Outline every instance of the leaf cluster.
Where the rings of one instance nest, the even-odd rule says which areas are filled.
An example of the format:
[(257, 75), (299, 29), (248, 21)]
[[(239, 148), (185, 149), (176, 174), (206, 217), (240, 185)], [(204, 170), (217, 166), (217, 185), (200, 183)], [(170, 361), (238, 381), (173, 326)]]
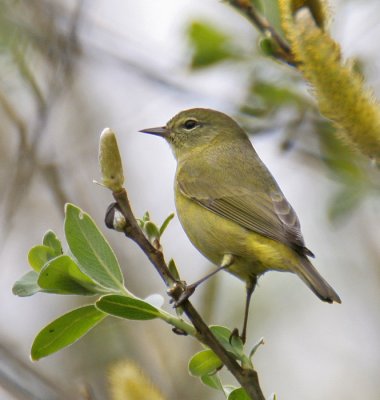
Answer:
[(66, 295), (99, 296), (91, 304), (72, 310), (56, 319), (41, 330), (34, 340), (31, 351), (33, 361), (45, 357), (73, 343), (109, 315), (136, 320), (147, 320), (160, 317), (160, 311), (149, 303), (136, 297), (126, 289), (122, 272), (117, 259), (111, 247), (91, 217), (79, 208), (71, 204), (66, 204), (64, 226), (66, 239), (69, 249), (64, 254), (61, 243), (53, 231), (48, 231), (44, 236), (41, 244), (30, 249), (28, 259), (32, 271), (27, 272), (23, 277), (14, 284), (13, 293), (21, 297), (33, 295), (38, 292)]
[[(53, 231), (49, 231), (43, 236), (42, 243), (31, 248), (28, 255), (28, 261), (32, 270), (28, 272), (15, 283), (13, 289), (14, 294), (23, 297), (41, 293), (95, 297), (89, 304), (70, 311), (60, 316), (42, 329), (35, 338), (31, 350), (32, 359), (37, 360), (50, 355), (74, 343), (108, 316), (132, 320), (146, 321), (159, 318), (174, 327), (172, 331), (197, 337), (197, 333), (192, 325), (183, 320), (181, 307), (177, 307), (177, 315), (172, 315), (161, 308), (162, 302), (160, 295), (150, 296), (144, 300), (134, 295), (125, 287), (123, 274), (115, 254), (104, 236), (91, 217), (81, 209), (72, 204), (66, 204), (64, 227), (68, 250), (64, 251), (61, 242)], [(205, 345), (203, 350), (193, 356), (189, 363), (189, 371), (194, 377), (199, 377), (204, 384), (212, 388), (222, 391), (227, 399), (244, 400), (249, 398), (243, 388), (223, 384), (218, 374), (223, 365), (217, 355)], [(227, 328), (213, 325), (210, 329), (220, 343), (243, 367), (252, 368), (252, 358), (257, 346), (250, 352), (249, 356), (245, 355), (241, 339)], [(171, 213), (159, 228), (152, 222), (147, 212), (138, 222), (149, 240), (156, 245), (173, 217)], [(179, 274), (173, 259), (168, 264), (170, 271), (175, 279), (179, 279)]]

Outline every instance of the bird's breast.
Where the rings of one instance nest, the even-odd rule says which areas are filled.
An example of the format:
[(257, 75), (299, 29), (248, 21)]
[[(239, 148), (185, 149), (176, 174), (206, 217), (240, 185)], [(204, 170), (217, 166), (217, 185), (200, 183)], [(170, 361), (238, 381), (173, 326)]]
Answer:
[(179, 187), (175, 184), (175, 198), (177, 214), (183, 228), (193, 245), (207, 258), (216, 265), (220, 265), (224, 255), (229, 254), (234, 256), (235, 261), (229, 271), (243, 280), (252, 275), (260, 275), (268, 270), (293, 270), (292, 263), (296, 262), (294, 252), (285, 245), (249, 230), (209, 210), (192, 199), (182, 194)]
[[(237, 224), (222, 217), (202, 206), (194, 200), (183, 195), (177, 187), (175, 193), (175, 198), (177, 213), (182, 226), (185, 232), (195, 247), (207, 258), (216, 265), (220, 265), (225, 254), (231, 254), (235, 256), (236, 262), (239, 260), (245, 266), (238, 267), (237, 262), (235, 267), (243, 270), (248, 269), (245, 264), (249, 264), (252, 270), (252, 256), (247, 245), (247, 240), (249, 233), (246, 229)], [(243, 273), (236, 274), (244, 280)]]

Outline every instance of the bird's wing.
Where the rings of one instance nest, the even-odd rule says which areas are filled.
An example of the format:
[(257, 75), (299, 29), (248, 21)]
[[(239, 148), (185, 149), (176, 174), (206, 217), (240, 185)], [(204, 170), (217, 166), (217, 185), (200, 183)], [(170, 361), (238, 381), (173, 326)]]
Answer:
[(218, 185), (218, 182), (211, 182), (209, 178), (204, 175), (195, 177), (197, 179), (183, 179), (179, 173), (177, 179), (178, 188), (183, 195), (195, 201), (202, 206), (250, 230), (283, 243), (294, 249), (301, 254), (306, 255), (313, 256), (313, 253), (305, 247), (304, 241), (300, 229), (300, 225), (296, 214), (280, 190), (277, 186), (273, 186), (269, 192), (254, 187), (242, 188), (232, 182), (228, 185), (222, 184)]

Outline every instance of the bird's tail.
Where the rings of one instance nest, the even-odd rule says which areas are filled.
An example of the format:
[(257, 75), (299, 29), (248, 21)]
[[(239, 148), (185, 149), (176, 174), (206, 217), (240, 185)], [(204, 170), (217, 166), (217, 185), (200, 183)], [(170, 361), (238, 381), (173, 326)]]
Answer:
[(294, 271), (308, 286), (321, 300), (330, 303), (336, 302), (341, 304), (341, 299), (335, 291), (325, 280), (306, 257), (301, 257), (299, 267)]

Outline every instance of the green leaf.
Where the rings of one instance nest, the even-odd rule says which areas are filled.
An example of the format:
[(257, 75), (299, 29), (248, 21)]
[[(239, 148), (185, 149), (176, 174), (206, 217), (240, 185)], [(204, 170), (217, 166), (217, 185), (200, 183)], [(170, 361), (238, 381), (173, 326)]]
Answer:
[(246, 392), (243, 388), (237, 388), (230, 393), (228, 397), (228, 400), (251, 400), (251, 398)]
[(226, 398), (228, 398), (229, 394), (235, 390), (237, 389), (237, 387), (233, 385), (229, 384), (225, 384), (227, 385), (223, 385), (223, 391), (225, 395)]
[(106, 315), (100, 311), (93, 305), (89, 305), (73, 310), (50, 323), (39, 332), (33, 343), (31, 351), (31, 356), (33, 360), (38, 360), (58, 351), (65, 347), (70, 345), (76, 341), (106, 317)]
[(96, 307), (100, 310), (109, 314), (122, 318), (134, 320), (148, 320), (156, 318), (160, 316), (160, 311), (156, 308), (150, 304), (140, 299), (125, 296), (117, 295), (105, 295), (99, 299), (96, 303)]
[(264, 56), (276, 57), (278, 50), (278, 46), (276, 42), (270, 37), (262, 37), (259, 42), (259, 46)]
[(219, 377), (217, 374), (212, 374), (214, 375), (205, 375), (201, 376), (201, 381), (206, 385), (214, 389), (221, 390), (223, 390), (223, 387)]
[(206, 349), (197, 353), (190, 359), (188, 367), (190, 374), (197, 377), (201, 376), (208, 375), (215, 373), (223, 364), (214, 352), (210, 349)]
[(193, 51), (191, 65), (193, 69), (206, 67), (227, 59), (238, 58), (238, 51), (233, 47), (231, 38), (219, 29), (207, 23), (199, 21), (195, 21), (189, 26), (187, 34)]
[(160, 235), (159, 230), (157, 226), (152, 222), (151, 221), (147, 221), (144, 225), (144, 228), (143, 228), (146, 233), (148, 238), (151, 242), (158, 238), (159, 241)]
[(230, 342), (230, 339), (232, 334), (231, 330), (223, 326), (213, 325), (215, 326), (209, 326), (211, 331), (215, 336), (223, 347), (228, 351), (232, 353), (234, 353), (234, 349)]
[(79, 208), (71, 204), (66, 204), (65, 232), (66, 237), (70, 250), (77, 260), (81, 271), (103, 287), (119, 291), (124, 289), (123, 282), (123, 278), (118, 261), (111, 247), (90, 216)]
[(148, 211), (146, 211), (141, 219), (138, 218), (137, 221), (141, 229), (143, 229), (146, 222), (150, 220), (150, 215)]
[(28, 257), (28, 261), (33, 270), (38, 273), (40, 271), (47, 261), (56, 257), (55, 251), (51, 248), (45, 245), (37, 245), (33, 247), (29, 250)]
[(290, 88), (284, 87), (280, 87), (277, 85), (263, 81), (255, 81), (251, 89), (252, 95), (260, 97), (267, 107), (277, 107), (284, 106), (290, 104), (295, 104), (301, 106), (305, 103), (305, 99)]
[(40, 291), (41, 290), (37, 282), (39, 274), (34, 271), (29, 271), (21, 278), (15, 282), (15, 283), (12, 289), (13, 294), (22, 297), (30, 296)]
[(148, 211), (146, 211), (143, 216), (142, 220), (144, 223), (150, 220), (150, 215)]
[(249, 357), (251, 360), (254, 354), (255, 354), (257, 350), (260, 346), (264, 345), (265, 341), (264, 343), (264, 338), (262, 338), (264, 337), (260, 338), (258, 342), (254, 345), (250, 352)]
[(104, 293), (104, 291), (93, 281), (86, 275), (81, 272), (78, 266), (73, 259), (66, 255), (61, 255), (48, 262), (41, 271), (38, 280), (38, 285), (42, 288), (54, 293), (59, 294), (93, 295), (96, 293)]
[(180, 280), (180, 278), (177, 267), (174, 260), (172, 259), (171, 258), (168, 264), (168, 268), (170, 272), (174, 279), (179, 280)]
[(240, 337), (237, 334), (233, 334), (230, 339), (231, 345), (233, 349), (234, 354), (237, 355), (241, 360), (243, 356), (244, 358), (244, 345)]
[(244, 353), (243, 344), (240, 338), (232, 334), (231, 330), (225, 327), (216, 325), (214, 326), (210, 326), (210, 329), (215, 336), (224, 348), (234, 356), (238, 359), (244, 362), (246, 361), (246, 357)]
[(49, 230), (45, 234), (43, 238), (43, 245), (50, 247), (54, 252), (55, 255), (58, 256), (62, 254), (62, 247), (61, 242), (53, 231)]
[(162, 224), (159, 230), (159, 233), (160, 237), (162, 236), (172, 219), (174, 218), (175, 214), (173, 213), (171, 213), (165, 220)]

